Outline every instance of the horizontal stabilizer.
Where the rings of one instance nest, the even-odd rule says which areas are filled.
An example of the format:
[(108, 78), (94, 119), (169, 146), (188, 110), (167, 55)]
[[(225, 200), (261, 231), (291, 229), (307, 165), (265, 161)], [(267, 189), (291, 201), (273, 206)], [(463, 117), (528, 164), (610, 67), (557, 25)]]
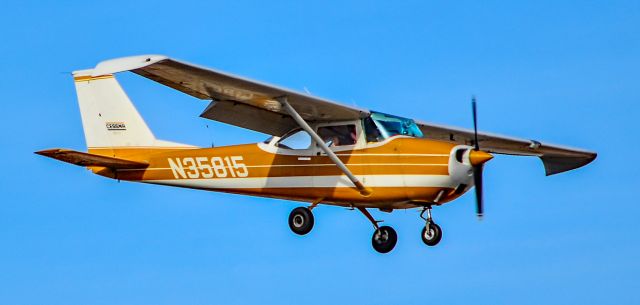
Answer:
[(106, 167), (114, 169), (125, 169), (144, 168), (148, 167), (148, 163), (133, 161), (122, 159), (92, 154), (65, 149), (50, 149), (34, 152), (37, 154), (80, 166), (95, 166)]

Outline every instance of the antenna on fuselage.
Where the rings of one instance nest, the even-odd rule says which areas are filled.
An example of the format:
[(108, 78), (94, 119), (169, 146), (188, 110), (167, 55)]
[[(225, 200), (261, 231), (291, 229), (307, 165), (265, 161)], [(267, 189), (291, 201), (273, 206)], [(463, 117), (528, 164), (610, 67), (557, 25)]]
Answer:
[(209, 124), (205, 124), (206, 128), (208, 131), (211, 141), (211, 146), (209, 147), (213, 148), (215, 147), (213, 139), (213, 135), (211, 130), (209, 126)]
[(309, 95), (313, 95), (308, 89), (306, 86), (303, 86), (304, 91)]

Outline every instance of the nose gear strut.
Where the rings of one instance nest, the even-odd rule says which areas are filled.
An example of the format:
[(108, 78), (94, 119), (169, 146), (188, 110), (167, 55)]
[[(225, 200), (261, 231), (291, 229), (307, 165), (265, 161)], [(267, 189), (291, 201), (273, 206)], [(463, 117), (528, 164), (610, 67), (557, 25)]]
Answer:
[[(429, 205), (424, 207), (420, 215), (421, 218), (425, 220), (425, 226), (422, 230), (421, 238), (424, 243), (429, 246), (433, 246), (437, 245), (440, 241), (442, 237), (442, 231), (439, 225), (438, 225), (433, 221), (431, 211), (432, 207)], [(427, 211), (427, 216), (425, 219), (424, 214)]]

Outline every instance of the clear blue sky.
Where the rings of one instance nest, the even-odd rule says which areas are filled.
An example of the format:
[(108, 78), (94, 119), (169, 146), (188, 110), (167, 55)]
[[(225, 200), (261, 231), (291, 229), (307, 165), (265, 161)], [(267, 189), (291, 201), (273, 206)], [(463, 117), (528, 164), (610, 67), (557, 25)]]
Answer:
[[(640, 3), (636, 1), (440, 1), (413, 1), (400, 4), (389, 1), (336, 2), (158, 1), (5, 1), (0, 12), (0, 109), (3, 116), (0, 187), (0, 304), (636, 304), (640, 303), (640, 274), (638, 128), (640, 112)], [(288, 212), (299, 203), (113, 181), (93, 175), (83, 169), (34, 155), (32, 151), (56, 147), (85, 149), (80, 119), (70, 71), (92, 67), (102, 59), (148, 53), (162, 54), (276, 84), (367, 108), (452, 125), (471, 127), (469, 96), (478, 95), (481, 130), (592, 149), (599, 153), (598, 160), (583, 169), (545, 178), (541, 162), (535, 158), (497, 157), (486, 166), (486, 219), (479, 223), (474, 216), (473, 193), (433, 211), (445, 234), (439, 247), (425, 248), (418, 235), (423, 225), (416, 211), (374, 212), (399, 232), (398, 246), (390, 255), (379, 255), (370, 247), (371, 226), (361, 214), (336, 207), (317, 207), (315, 231), (302, 238), (291, 233), (287, 225)], [(134, 75), (121, 75), (121, 82), (159, 138), (205, 146), (260, 141), (264, 136), (197, 118), (205, 103)]]

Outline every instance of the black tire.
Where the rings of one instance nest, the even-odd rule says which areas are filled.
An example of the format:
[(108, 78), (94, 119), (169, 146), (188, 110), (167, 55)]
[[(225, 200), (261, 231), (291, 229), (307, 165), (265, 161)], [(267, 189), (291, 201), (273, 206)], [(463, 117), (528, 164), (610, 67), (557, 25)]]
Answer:
[(296, 234), (300, 235), (304, 235), (310, 232), (314, 225), (314, 217), (310, 209), (303, 207), (298, 207), (293, 209), (289, 216), (288, 222), (291, 230)]
[(442, 231), (439, 225), (432, 223), (431, 222), (429, 226), (430, 228), (429, 234), (427, 234), (426, 226), (422, 228), (421, 238), (422, 236), (422, 241), (428, 246), (434, 246), (438, 244), (441, 240), (442, 238)]
[(387, 253), (391, 251), (395, 246), (397, 242), (397, 234), (395, 230), (391, 227), (387, 226), (383, 226), (375, 230), (372, 239), (372, 245), (375, 250), (380, 253)]

